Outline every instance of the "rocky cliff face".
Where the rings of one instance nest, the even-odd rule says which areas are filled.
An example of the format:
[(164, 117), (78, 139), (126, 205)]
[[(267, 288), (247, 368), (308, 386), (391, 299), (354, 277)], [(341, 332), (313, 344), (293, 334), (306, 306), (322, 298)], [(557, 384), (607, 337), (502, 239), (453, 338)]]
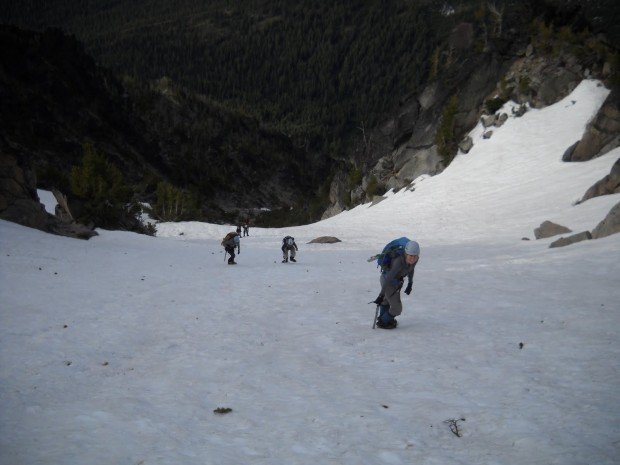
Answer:
[[(357, 186), (350, 187), (342, 176), (335, 176), (331, 188), (331, 207), (323, 214), (324, 218), (334, 215), (352, 205), (373, 200), (377, 195), (389, 189), (397, 190), (410, 185), (420, 175), (434, 175), (442, 171), (457, 152), (468, 153), (473, 142), (463, 137), (480, 122), (489, 129), (484, 137), (492, 137), (493, 126), (500, 126), (509, 116), (494, 113), (508, 99), (523, 105), (515, 116), (519, 116), (530, 107), (539, 108), (555, 103), (570, 93), (582, 79), (595, 78), (606, 80), (610, 77), (610, 64), (605, 59), (606, 55), (584, 54), (583, 50), (560, 38), (549, 38), (546, 42), (536, 36), (527, 38), (514, 32), (496, 44), (489, 44), (483, 52), (463, 55), (439, 77), (430, 81), (419, 95), (411, 95), (403, 99), (391, 118), (385, 121), (357, 146), (353, 155), (354, 163), (365, 167), (363, 181)], [(565, 156), (566, 161), (584, 160), (605, 153), (618, 145), (620, 137), (618, 110), (618, 92), (614, 90), (582, 140), (577, 142)], [(452, 144), (442, 145), (442, 123), (450, 116)], [(460, 47), (466, 51), (469, 45), (465, 41)], [(468, 29), (461, 25), (456, 29)]]
[(70, 221), (64, 221), (46, 212), (43, 206), (39, 201), (36, 191), (36, 176), (26, 160), (10, 154), (4, 151), (0, 151), (0, 218), (26, 226), (61, 235), (83, 239), (87, 239), (97, 234), (92, 229)]

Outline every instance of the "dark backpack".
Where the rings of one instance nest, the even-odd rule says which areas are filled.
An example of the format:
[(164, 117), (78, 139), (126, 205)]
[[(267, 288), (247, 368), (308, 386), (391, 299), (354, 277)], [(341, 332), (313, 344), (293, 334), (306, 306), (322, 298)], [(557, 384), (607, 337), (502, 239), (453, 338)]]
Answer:
[(226, 245), (224, 244), (232, 238), (232, 237), (237, 236), (237, 233), (235, 232), (230, 232), (226, 234), (226, 235), (223, 239), (221, 245)]
[(294, 238), (290, 236), (286, 236), (283, 240), (283, 245), (291, 247), (294, 243)]
[(401, 237), (390, 242), (384, 247), (381, 253), (376, 256), (377, 260), (377, 266), (380, 266), (382, 271), (390, 268), (393, 259), (404, 254), (404, 250), (406, 245), (409, 241), (408, 237)]

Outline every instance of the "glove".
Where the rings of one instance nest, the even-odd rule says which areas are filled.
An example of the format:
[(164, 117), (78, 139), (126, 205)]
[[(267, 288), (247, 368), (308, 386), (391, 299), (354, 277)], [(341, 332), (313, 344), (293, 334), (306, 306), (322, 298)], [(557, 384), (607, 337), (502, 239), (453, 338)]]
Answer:
[(381, 294), (372, 302), (375, 303), (377, 305), (379, 305), (383, 302), (384, 298), (384, 296), (385, 295)]
[(411, 293), (412, 289), (412, 284), (413, 283), (409, 282), (404, 292), (405, 292), (405, 294), (409, 295)]

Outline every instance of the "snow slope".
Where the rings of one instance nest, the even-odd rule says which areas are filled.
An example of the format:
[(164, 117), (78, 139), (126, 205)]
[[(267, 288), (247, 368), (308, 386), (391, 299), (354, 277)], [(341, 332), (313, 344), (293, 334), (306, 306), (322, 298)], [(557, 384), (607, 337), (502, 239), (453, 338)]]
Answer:
[[(488, 140), (480, 139), (480, 127), (472, 132), (476, 144), (468, 155), (460, 155), (443, 174), (416, 182), (415, 191), (397, 192), (375, 206), (364, 205), (314, 225), (277, 230), (252, 228), (242, 243), (237, 267), (225, 266), (219, 240), (231, 227), (195, 223), (161, 224), (156, 238), (106, 230), (87, 242), (51, 235), (0, 221), (0, 464), (402, 464), (616, 464), (620, 455), (620, 341), (619, 235), (548, 250), (551, 240), (521, 241), (546, 218), (578, 230), (592, 229), (620, 198), (610, 195), (573, 206), (589, 186), (607, 174), (620, 153), (619, 149), (591, 162), (564, 164), (560, 160), (565, 149), (576, 141), (609, 92), (594, 81), (584, 81), (565, 101), (507, 122)], [(366, 304), (378, 294), (378, 272), (366, 259), (390, 239), (403, 235), (417, 238), (423, 246), (411, 297), (404, 296), (404, 312), (395, 331), (371, 330), (374, 306)], [(280, 264), (279, 243), (286, 232), (294, 235), (300, 248), (298, 264)], [(330, 245), (306, 244), (311, 238), (329, 233), (344, 241)], [(460, 419), (461, 438), (452, 434), (445, 420)], [(212, 413), (218, 407), (233, 408), (227, 415)]]

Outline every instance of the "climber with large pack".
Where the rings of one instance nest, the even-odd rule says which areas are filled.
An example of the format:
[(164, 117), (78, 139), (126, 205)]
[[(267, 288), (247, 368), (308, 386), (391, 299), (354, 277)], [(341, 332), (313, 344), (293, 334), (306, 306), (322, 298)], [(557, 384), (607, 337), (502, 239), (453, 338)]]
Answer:
[(412, 281), (415, 267), (419, 259), (420, 249), (418, 242), (402, 237), (392, 241), (386, 245), (381, 253), (370, 258), (369, 261), (377, 259), (377, 266), (381, 267), (381, 274), (380, 279), (381, 291), (378, 297), (373, 301), (377, 306), (373, 327), (377, 326), (384, 329), (395, 329), (398, 323), (395, 317), (402, 313), (402, 305), (400, 295), (400, 291), (404, 283), (404, 278), (408, 277), (408, 283), (404, 293), (408, 295), (412, 292)]
[(283, 254), (283, 258), (282, 263), (287, 263), (289, 260), (289, 251), (290, 253), (290, 262), (296, 262), (295, 258), (298, 247), (293, 237), (289, 236), (283, 237), (282, 245), (281, 249)]
[(221, 244), (225, 249), (225, 257), (226, 253), (230, 254), (230, 258), (228, 260), (228, 264), (231, 265), (237, 264), (234, 259), (235, 259), (235, 248), (237, 248), (237, 254), (240, 254), (240, 237), (238, 233), (234, 232), (229, 232), (222, 240)]

